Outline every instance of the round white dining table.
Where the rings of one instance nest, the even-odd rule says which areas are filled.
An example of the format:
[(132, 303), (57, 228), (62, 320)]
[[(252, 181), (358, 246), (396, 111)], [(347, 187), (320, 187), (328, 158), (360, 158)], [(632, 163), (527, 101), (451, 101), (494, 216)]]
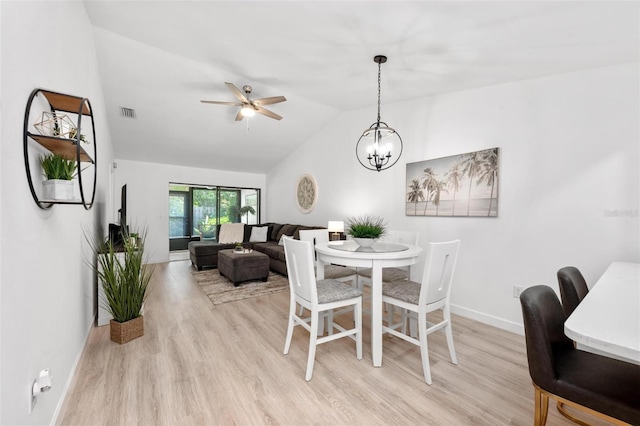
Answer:
[(382, 364), (382, 318), (383, 314), (382, 299), (382, 268), (415, 265), (423, 251), (421, 247), (403, 244), (389, 243), (376, 243), (370, 248), (359, 247), (353, 240), (347, 240), (316, 244), (315, 249), (317, 253), (317, 280), (324, 279), (324, 264), (335, 264), (353, 267), (372, 268), (371, 309), (371, 346), (373, 365), (379, 368)]

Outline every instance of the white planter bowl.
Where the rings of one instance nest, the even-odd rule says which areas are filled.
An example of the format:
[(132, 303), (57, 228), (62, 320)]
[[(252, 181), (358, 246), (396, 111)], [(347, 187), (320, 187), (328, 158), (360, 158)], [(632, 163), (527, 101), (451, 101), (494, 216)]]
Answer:
[(51, 179), (43, 182), (43, 198), (46, 200), (55, 200), (66, 201), (74, 199), (73, 188), (74, 190), (74, 184), (72, 180), (63, 180)]
[(376, 239), (370, 238), (353, 238), (353, 239), (359, 246), (364, 247), (369, 247), (373, 245), (376, 241)]

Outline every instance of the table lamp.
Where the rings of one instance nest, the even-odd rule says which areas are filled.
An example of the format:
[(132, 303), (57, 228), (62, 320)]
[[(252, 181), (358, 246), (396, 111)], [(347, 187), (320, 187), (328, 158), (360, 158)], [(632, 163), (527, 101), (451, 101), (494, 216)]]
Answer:
[(331, 234), (331, 241), (340, 240), (340, 233), (344, 232), (344, 222), (342, 221), (329, 221), (328, 224), (328, 230)]

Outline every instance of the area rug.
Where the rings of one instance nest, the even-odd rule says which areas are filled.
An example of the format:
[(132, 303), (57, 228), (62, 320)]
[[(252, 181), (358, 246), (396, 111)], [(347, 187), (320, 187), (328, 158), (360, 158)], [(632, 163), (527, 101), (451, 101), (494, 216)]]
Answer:
[(215, 305), (282, 292), (289, 289), (288, 278), (276, 273), (270, 272), (266, 283), (260, 280), (243, 282), (236, 288), (232, 282), (225, 277), (220, 275), (218, 269), (212, 269), (203, 271), (193, 271), (192, 274), (196, 282), (211, 301)]

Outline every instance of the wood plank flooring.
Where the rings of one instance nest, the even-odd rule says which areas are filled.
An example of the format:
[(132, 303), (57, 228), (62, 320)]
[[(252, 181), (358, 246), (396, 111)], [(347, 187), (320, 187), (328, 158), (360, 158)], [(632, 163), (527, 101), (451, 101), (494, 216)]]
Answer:
[[(369, 317), (365, 315), (364, 360), (358, 361), (355, 356), (355, 343), (349, 339), (341, 339), (318, 346), (313, 377), (309, 383), (304, 380), (308, 347), (308, 333), (296, 326), (290, 354), (283, 355), (289, 298), (288, 292), (214, 306), (194, 283), (189, 260), (157, 264), (145, 308), (145, 336), (122, 346), (109, 341), (109, 326), (93, 328), (57, 421), (59, 425), (418, 425), (531, 425), (533, 421), (533, 389), (529, 378), (523, 337), (458, 316), (453, 317), (454, 338), (459, 365), (450, 364), (444, 333), (435, 333), (429, 337), (433, 386), (424, 382), (418, 347), (396, 338), (383, 338), (383, 367), (375, 369), (371, 363)], [(550, 403), (548, 425), (572, 425)], [(349, 314), (340, 319), (349, 322)]]

